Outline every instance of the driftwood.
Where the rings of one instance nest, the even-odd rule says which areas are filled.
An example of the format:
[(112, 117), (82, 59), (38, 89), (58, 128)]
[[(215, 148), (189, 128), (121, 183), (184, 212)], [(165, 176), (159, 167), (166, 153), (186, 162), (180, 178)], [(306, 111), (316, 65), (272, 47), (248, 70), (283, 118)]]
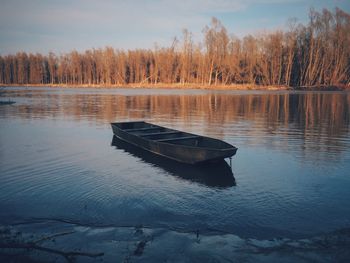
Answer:
[(45, 236), (37, 240), (32, 242), (32, 243), (36, 244), (47, 240), (51, 240), (56, 237), (72, 234), (76, 232), (77, 231), (69, 231), (65, 232), (59, 233), (49, 236)]
[(68, 261), (66, 262), (72, 262), (74, 261), (74, 257), (79, 256), (93, 257), (92, 258), (103, 256), (104, 254), (103, 252), (99, 253), (80, 252), (70, 251), (63, 251), (55, 249), (45, 247), (36, 245), (35, 243), (0, 243), (0, 248), (3, 249), (22, 249), (37, 250), (55, 254), (62, 256)]
[(39, 245), (38, 243), (48, 240), (52, 240), (57, 237), (72, 234), (76, 231), (68, 231), (54, 234), (49, 236), (45, 236), (38, 239), (34, 241), (25, 241), (23, 240), (20, 232), (13, 233), (10, 229), (6, 228), (4, 229), (0, 229), (0, 249), (19, 249), (32, 250), (45, 251), (43, 252), (59, 255), (65, 258), (69, 262), (75, 262), (75, 257), (82, 256), (96, 258), (104, 255), (103, 252), (96, 253), (84, 252), (68, 251), (64, 251), (60, 250)]

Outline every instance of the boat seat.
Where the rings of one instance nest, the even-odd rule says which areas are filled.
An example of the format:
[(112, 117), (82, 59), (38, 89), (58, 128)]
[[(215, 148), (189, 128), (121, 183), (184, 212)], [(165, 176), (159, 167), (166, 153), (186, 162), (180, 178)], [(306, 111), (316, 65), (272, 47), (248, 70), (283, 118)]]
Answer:
[(148, 136), (161, 135), (167, 135), (181, 133), (180, 131), (168, 131), (166, 132), (161, 132), (147, 133), (139, 135), (139, 136), (144, 137)]
[(195, 136), (190, 136), (178, 137), (174, 138), (162, 139), (157, 139), (153, 141), (162, 142), (168, 142), (182, 140), (196, 139), (200, 137), (201, 136), (197, 136), (193, 135)]
[(123, 129), (124, 131), (129, 132), (145, 131), (159, 129), (163, 128), (161, 127), (146, 127), (142, 128), (137, 128), (127, 129)]

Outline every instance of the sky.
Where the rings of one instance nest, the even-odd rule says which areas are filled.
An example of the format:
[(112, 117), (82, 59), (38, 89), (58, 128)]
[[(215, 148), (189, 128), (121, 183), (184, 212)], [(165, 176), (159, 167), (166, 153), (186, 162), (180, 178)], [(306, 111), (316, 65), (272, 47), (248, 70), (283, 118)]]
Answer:
[(207, 0), (86, 0), (0, 0), (0, 55), (13, 54), (20, 51), (47, 54), (51, 52), (61, 54), (76, 50), (80, 52), (88, 49), (110, 47), (127, 50), (141, 48), (152, 49), (156, 46), (166, 47), (171, 45), (175, 37), (181, 40), (183, 28), (187, 29), (193, 33), (193, 39), (197, 42), (203, 39), (202, 29), (210, 23), (212, 17), (219, 19), (226, 28), (229, 33), (241, 38), (246, 35), (285, 29), (289, 18), (296, 18), (298, 22), (305, 24), (308, 22), (308, 13), (311, 7), (320, 12), (324, 7), (333, 11), (337, 6), (350, 14), (350, 0)]

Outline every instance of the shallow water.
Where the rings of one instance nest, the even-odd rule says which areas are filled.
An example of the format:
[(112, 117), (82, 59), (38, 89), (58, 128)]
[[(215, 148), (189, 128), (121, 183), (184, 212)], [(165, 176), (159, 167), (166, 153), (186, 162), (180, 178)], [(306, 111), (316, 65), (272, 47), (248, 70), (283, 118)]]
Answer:
[[(46, 218), (72, 221), (92, 225), (102, 225), (123, 226), (142, 225), (172, 229), (197, 230), (203, 232), (215, 230), (227, 232), (243, 237), (265, 239), (277, 237), (300, 238), (349, 227), (350, 223), (350, 146), (350, 92), (261, 92), (182, 90), (117, 89), (17, 88), (7, 88), (0, 100), (15, 100), (15, 105), (0, 105), (0, 223), (10, 223), (36, 218)], [(168, 127), (221, 139), (238, 147), (237, 155), (233, 159), (233, 169), (234, 179), (221, 176), (227, 167), (211, 170), (201, 171), (166, 165), (114, 142), (110, 122), (144, 120)]]

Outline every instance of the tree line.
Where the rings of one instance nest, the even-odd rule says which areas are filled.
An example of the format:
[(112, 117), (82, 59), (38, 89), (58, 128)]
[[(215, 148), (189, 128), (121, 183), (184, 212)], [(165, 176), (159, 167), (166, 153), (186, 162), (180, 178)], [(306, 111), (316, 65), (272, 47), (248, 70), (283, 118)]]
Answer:
[(8, 55), (0, 56), (0, 84), (56, 84), (79, 85), (112, 85), (141, 84), (175, 84), (220, 85), (243, 84), (289, 86), (338, 86), (350, 85), (350, 14), (338, 8), (333, 12), (325, 9), (321, 12), (310, 10), (308, 25), (299, 24), (290, 19), (288, 29), (284, 31), (278, 31), (256, 35), (248, 35), (242, 38), (229, 34), (223, 24), (217, 18), (212, 18), (211, 24), (203, 29), (203, 39), (201, 43), (194, 43), (192, 33), (185, 29), (180, 42), (175, 38), (171, 47), (156, 47), (152, 49), (121, 50), (110, 47), (88, 50), (81, 52), (73, 51), (69, 53), (58, 55), (51, 52), (47, 55), (19, 52), (14, 55)]

